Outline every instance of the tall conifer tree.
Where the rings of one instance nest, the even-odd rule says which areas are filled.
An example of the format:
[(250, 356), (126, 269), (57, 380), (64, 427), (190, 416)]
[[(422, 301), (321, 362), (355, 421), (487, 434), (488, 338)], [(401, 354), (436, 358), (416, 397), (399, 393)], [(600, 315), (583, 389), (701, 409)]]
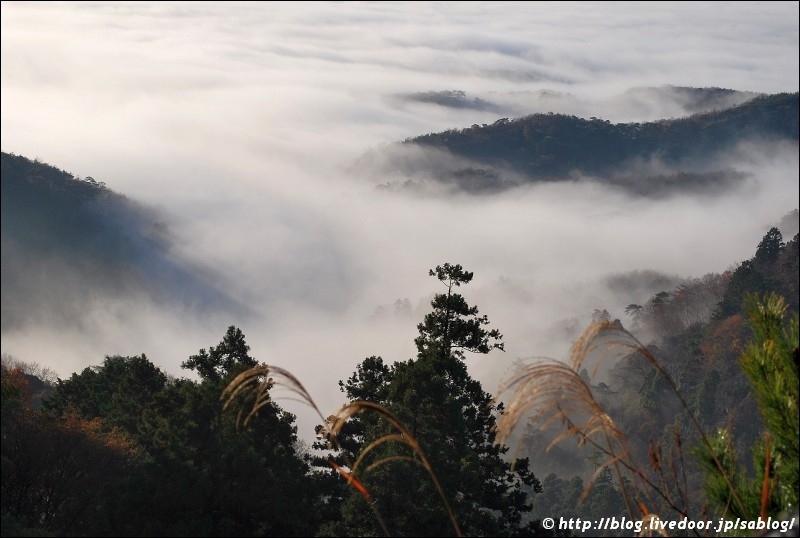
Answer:
[[(368, 490), (369, 498), (354, 490), (348, 490), (343, 496), (342, 520), (327, 525), (323, 532), (350, 535), (380, 535), (387, 531), (398, 536), (444, 536), (456, 534), (494, 536), (529, 534), (531, 530), (522, 528), (522, 516), (531, 509), (523, 484), (539, 491), (542, 487), (529, 470), (527, 459), (513, 462), (503, 456), (508, 448), (495, 445), (495, 416), (503, 410), (468, 372), (464, 359), (466, 352), (486, 354), (495, 349), (503, 349), (502, 336), (496, 329), (487, 330), (488, 319), (454, 290), (472, 280), (473, 274), (456, 265), (446, 263), (429, 272), (447, 288), (446, 293), (436, 294), (431, 302), (432, 310), (418, 326), (417, 358), (387, 366), (379, 356), (366, 359), (346, 382), (339, 383), (349, 400), (368, 400), (385, 406), (399, 419), (418, 442), (436, 474), (457, 521), (456, 529), (432, 480), (419, 463), (419, 458), (400, 443), (384, 443), (370, 452), (370, 460), (363, 463), (358, 477)], [(392, 427), (380, 416), (360, 415), (354, 422), (344, 443), (347, 448), (340, 456), (356, 457), (371, 442), (393, 432)], [(384, 529), (366, 506), (366, 500), (383, 521)], [(369, 463), (383, 462), (370, 469)], [(348, 464), (345, 457), (339, 464)]]

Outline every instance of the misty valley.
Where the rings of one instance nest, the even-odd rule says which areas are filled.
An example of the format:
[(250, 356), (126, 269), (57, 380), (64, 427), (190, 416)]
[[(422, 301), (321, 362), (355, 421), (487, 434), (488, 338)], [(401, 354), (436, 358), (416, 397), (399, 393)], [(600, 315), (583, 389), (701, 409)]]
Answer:
[[(422, 135), (366, 150), (345, 169), (361, 190), (344, 212), (373, 204), (407, 218), (400, 228), (412, 235), (425, 214), (446, 214), (440, 226), (420, 232), (437, 238), (430, 248), (439, 258), (409, 271), (424, 277), (424, 290), (404, 289), (401, 281), (357, 304), (364, 262), (341, 264), (361, 238), (327, 236), (324, 201), (295, 212), (265, 200), (256, 215), (277, 214), (262, 233), (273, 243), (237, 242), (235, 234), (213, 235), (211, 256), (188, 247), (190, 226), (169, 211), (114, 190), (114, 177), (82, 177), (35, 156), (2, 152), (2, 535), (16, 536), (625, 536), (625, 529), (548, 528), (544, 518), (713, 521), (711, 531), (670, 531), (671, 535), (712, 535), (721, 520), (796, 519), (800, 476), (798, 445), (798, 315), (800, 309), (797, 190), (770, 215), (743, 259), (722, 260), (724, 270), (679, 275), (622, 255), (597, 285), (559, 257), (541, 254), (541, 269), (576, 277), (543, 284), (503, 275), (491, 280), (470, 264), (484, 255), (503, 265), (490, 246), (503, 235), (521, 237), (514, 249), (534, 249), (539, 234), (566, 253), (603, 246), (568, 242), (571, 215), (590, 213), (576, 233), (588, 236), (625, 212), (648, 215), (667, 229), (734, 195), (747, 199), (772, 182), (796, 184), (800, 95), (667, 86), (636, 90), (681, 102), (685, 116), (624, 123), (557, 112), (536, 113)], [(504, 104), (450, 90), (396, 94), (398, 103), (501, 114)], [(155, 319), (159, 339), (174, 340), (170, 360), (136, 348), (137, 316)], [(576, 212), (517, 228), (510, 214), (544, 209), (555, 198), (574, 196)], [(640, 238), (633, 223), (627, 239), (607, 245), (612, 252), (634, 251), (645, 242), (676, 256), (699, 256), (659, 236)], [(121, 346), (100, 356), (86, 355), (76, 341), (93, 339), (104, 326)], [(49, 362), (17, 350), (50, 327), (56, 331)], [(287, 338), (281, 354), (267, 356), (269, 337), (244, 328), (271, 323)], [(372, 349), (351, 358), (354, 369), (325, 358), (327, 349)], [(256, 287), (240, 268), (263, 257), (281, 259), (263, 269)], [(214, 233), (218, 208), (203, 205), (194, 216)], [(176, 319), (197, 327), (198, 341), (179, 341)], [(291, 355), (300, 342), (315, 341), (318, 357)], [(60, 347), (78, 346), (82, 366), (62, 360)], [(295, 229), (311, 230), (302, 249), (291, 241)], [(466, 245), (475, 258), (459, 260), (450, 244)], [(380, 213), (357, 226), (383, 230)], [(731, 222), (757, 219), (738, 206)], [(525, 332), (526, 317), (542, 327), (535, 335)], [(692, 235), (710, 234), (698, 219)], [(663, 208), (692, 208), (686, 215)]]

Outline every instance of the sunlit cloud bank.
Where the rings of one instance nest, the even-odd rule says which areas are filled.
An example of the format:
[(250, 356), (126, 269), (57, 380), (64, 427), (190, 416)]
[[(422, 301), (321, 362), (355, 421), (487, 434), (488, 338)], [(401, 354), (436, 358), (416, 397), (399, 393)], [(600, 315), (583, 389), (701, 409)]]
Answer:
[[(730, 166), (750, 173), (747, 183), (718, 196), (645, 200), (587, 182), (527, 187), (487, 198), (396, 196), (345, 172), (367, 150), (421, 134), (547, 111), (639, 122), (692, 113), (691, 103), (658, 87), (665, 85), (732, 89), (731, 105), (754, 93), (798, 92), (798, 8), (796, 2), (666, 3), (334, 3), (2, 2), (2, 150), (42, 160), (73, 173), (105, 181), (110, 188), (159, 210), (173, 237), (173, 255), (214, 275), (216, 287), (251, 310), (198, 313), (134, 298), (124, 303), (94, 296), (80, 331), (49, 320), (3, 335), (3, 352), (51, 367), (63, 376), (102, 361), (103, 355), (143, 353), (172, 375), (187, 375), (178, 365), (191, 354), (219, 342), (229, 324), (241, 327), (257, 359), (286, 367), (304, 382), (324, 410), (341, 404), (338, 385), (366, 355), (382, 355), (388, 362), (414, 357), (413, 339), (432, 294), (442, 289), (426, 272), (442, 262), (460, 263), (476, 277), (463, 291), (506, 337), (506, 353), (467, 359), (489, 391), (515, 358), (539, 355), (564, 357), (574, 336), (600, 306), (620, 318), (625, 300), (608, 291), (608, 275), (647, 269), (677, 278), (720, 272), (751, 255), (767, 228), (797, 205), (797, 147), (742, 149), (731, 156)], [(407, 298), (412, 311), (395, 317), (390, 305)], [(286, 405), (304, 416), (303, 432), (313, 420), (306, 410)], [(441, 100), (455, 95), (469, 106)], [(382, 305), (390, 314), (375, 315)]]

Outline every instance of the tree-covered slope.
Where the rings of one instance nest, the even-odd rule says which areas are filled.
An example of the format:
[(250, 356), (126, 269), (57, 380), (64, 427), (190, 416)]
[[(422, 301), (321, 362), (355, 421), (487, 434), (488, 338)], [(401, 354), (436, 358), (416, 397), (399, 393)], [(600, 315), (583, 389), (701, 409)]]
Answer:
[(91, 178), (80, 179), (65, 171), (39, 161), (2, 152), (2, 324), (4, 330), (46, 316), (62, 322), (76, 323), (98, 294), (105, 297), (132, 299), (141, 296), (191, 307), (203, 307), (211, 304), (234, 307), (215, 287), (209, 276), (177, 258), (171, 249), (168, 229), (156, 212), (132, 201)]
[(400, 175), (411, 181), (406, 186), (428, 181), (446, 184), (467, 192), (492, 192), (522, 184), (541, 181), (553, 181), (590, 176), (640, 194), (661, 194), (665, 191), (697, 190), (698, 185), (724, 186), (742, 178), (742, 174), (733, 172), (717, 160), (743, 143), (766, 143), (784, 141), (796, 144), (798, 140), (798, 93), (784, 93), (758, 97), (731, 108), (695, 114), (687, 117), (643, 123), (613, 123), (596, 117), (588, 119), (562, 114), (536, 114), (514, 119), (502, 118), (489, 125), (477, 125), (414, 137), (380, 151), (374, 151), (364, 156), (354, 168), (380, 182), (392, 185)]

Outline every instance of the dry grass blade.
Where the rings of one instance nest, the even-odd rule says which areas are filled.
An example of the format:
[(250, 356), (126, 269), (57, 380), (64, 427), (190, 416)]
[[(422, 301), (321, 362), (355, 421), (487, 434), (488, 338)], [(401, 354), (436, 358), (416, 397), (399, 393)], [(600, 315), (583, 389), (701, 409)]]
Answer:
[(269, 393), (269, 389), (272, 385), (270, 378), (268, 376), (269, 369), (265, 364), (240, 373), (224, 390), (220, 399), (226, 399), (222, 409), (226, 409), (241, 396), (248, 392), (252, 391), (255, 395), (252, 407), (246, 417), (242, 421), (242, 415), (245, 408), (240, 408), (237, 414), (237, 426), (243, 423), (245, 426), (253, 416), (257, 415), (258, 411), (264, 406), (269, 404), (271, 400)]
[[(618, 324), (608, 321), (595, 321), (590, 324), (574, 342), (570, 354), (570, 361), (572, 369), (576, 372), (580, 372), (583, 367), (586, 360), (597, 350), (606, 351), (607, 349), (603, 347), (606, 342), (599, 340), (609, 332), (619, 330), (620, 326)], [(594, 378), (602, 361), (598, 360), (595, 364), (589, 376)], [(604, 352), (601, 357), (605, 356)]]
[[(356, 461), (353, 465), (352, 470), (355, 473), (360, 465), (368, 454), (375, 448), (380, 445), (389, 442), (398, 442), (410, 445), (413, 450), (413, 445), (407, 442), (407, 438), (401, 434), (388, 434), (373, 441), (362, 450)], [(390, 461), (405, 460), (420, 462), (419, 460), (406, 456), (391, 456), (382, 459), (368, 466), (367, 471), (368, 471)]]
[(572, 435), (580, 433), (584, 438), (603, 432), (610, 434), (612, 438), (624, 441), (624, 436), (616, 427), (612, 419), (595, 400), (590, 388), (574, 370), (562, 363), (554, 361), (542, 361), (524, 366), (509, 380), (502, 385), (497, 394), (503, 394), (512, 390), (512, 396), (497, 424), (497, 443), (504, 444), (509, 439), (515, 427), (524, 420), (541, 421), (543, 429), (557, 420), (568, 421), (571, 427), (555, 441), (556, 443)]
[[(711, 443), (705, 431), (698, 421), (696, 414), (691, 412), (690, 408), (675, 382), (652, 352), (634, 336), (620, 325), (608, 322), (598, 322), (589, 327), (579, 340), (587, 340), (577, 351), (573, 350), (573, 365), (579, 365), (587, 353), (602, 346), (607, 350), (616, 347), (622, 348), (639, 354), (654, 368), (662, 379), (667, 382), (672, 392), (678, 399), (682, 408), (688, 411), (687, 415), (698, 434), (700, 440), (712, 458), (721, 475), (726, 482), (732, 495), (731, 501), (737, 504), (741, 508), (743, 504), (737, 490), (734, 486), (730, 477), (711, 448)], [(611, 338), (600, 342), (595, 342), (599, 335), (611, 335)], [(678, 510), (682, 515), (686, 515), (682, 511)]]
[[(608, 357), (613, 349), (620, 348), (628, 353), (634, 352), (644, 358), (666, 382), (685, 410), (690, 409), (676, 384), (650, 350), (617, 322), (599, 321), (589, 325), (571, 347), (570, 366), (551, 359), (545, 359), (520, 367), (510, 379), (500, 385), (498, 396), (511, 391), (512, 399), (497, 424), (497, 442), (504, 444), (510, 437), (515, 427), (522, 421), (540, 422), (542, 430), (559, 420), (565, 425), (565, 430), (549, 445), (548, 450), (568, 437), (577, 437), (580, 444), (590, 443), (608, 456), (609, 460), (602, 468), (613, 465), (621, 479), (621, 467), (628, 472), (634, 483), (645, 484), (664, 499), (681, 515), (687, 516), (684, 510), (673, 503), (666, 490), (662, 491), (630, 457), (623, 434), (595, 400), (590, 387), (579, 374), (590, 358), (595, 360), (590, 377), (595, 376), (602, 361)], [(724, 469), (714, 454), (707, 436), (692, 412), (687, 414), (734, 495), (733, 502), (741, 503)], [(635, 517), (627, 493), (622, 491), (632, 517)], [(682, 444), (678, 436), (677, 445)]]
[[(613, 465), (620, 478), (622, 472), (618, 464), (628, 457), (625, 437), (611, 418), (596, 401), (589, 386), (573, 368), (554, 360), (541, 360), (535, 363), (522, 366), (513, 377), (500, 387), (498, 395), (511, 391), (512, 397), (498, 421), (496, 443), (505, 444), (518, 424), (524, 420), (539, 424), (543, 431), (558, 420), (566, 427), (548, 446), (548, 450), (568, 438), (576, 437), (579, 444), (590, 443), (598, 447), (608, 456), (608, 460), (599, 467), (583, 492), (583, 499), (587, 496), (594, 481), (603, 469)], [(586, 339), (580, 342), (582, 349), (589, 349)], [(631, 507), (627, 492), (623, 491), (627, 505)]]
[(385, 435), (372, 442), (362, 450), (356, 462), (352, 468), (352, 474), (355, 474), (357, 468), (369, 452), (381, 445), (388, 442), (399, 442), (410, 447), (418, 460), (405, 456), (393, 456), (382, 459), (370, 465), (367, 470), (373, 469), (380, 465), (393, 461), (402, 460), (411, 460), (418, 461), (428, 473), (447, 511), (457, 536), (462, 536), (461, 532), (454, 513), (436, 476), (433, 469), (423, 452), (419, 444), (396, 416), (383, 406), (372, 402), (362, 401), (355, 401), (344, 405), (328, 420), (329, 434), (335, 438), (347, 420), (360, 413), (368, 411), (376, 412), (391, 423), (399, 433)]
[[(269, 391), (275, 388), (284, 388), (297, 397), (291, 399), (305, 403), (315, 410), (324, 424), (321, 434), (328, 439), (331, 447), (340, 447), (337, 438), (347, 420), (362, 412), (369, 411), (376, 412), (388, 421), (399, 433), (386, 435), (372, 442), (362, 450), (356, 462), (349, 473), (343, 469), (336, 469), (369, 500), (371, 495), (355, 477), (358, 466), (373, 449), (387, 442), (398, 442), (408, 445), (415, 454), (414, 458), (407, 456), (392, 456), (384, 458), (368, 466), (367, 471), (392, 461), (405, 460), (416, 461), (426, 469), (447, 511), (457, 536), (462, 535), (454, 513), (434, 472), (417, 441), (399, 420), (387, 408), (375, 403), (364, 401), (355, 401), (344, 405), (332, 416), (325, 418), (302, 383), (287, 370), (273, 365), (262, 364), (247, 370), (236, 376), (222, 392), (221, 399), (225, 402), (222, 409), (226, 409), (247, 393), (252, 393), (255, 397), (248, 413), (243, 422), (244, 426), (256, 415), (260, 409), (273, 401)], [(385, 533), (389, 535), (384, 522), (376, 510), (374, 504), (369, 503)], [(244, 409), (240, 409), (237, 418), (237, 425), (241, 422), (241, 416)]]
[(242, 422), (241, 416), (244, 409), (240, 409), (237, 415), (237, 424), (241, 423), (245, 425), (255, 416), (261, 408), (270, 403), (273, 399), (270, 394), (270, 390), (278, 387), (286, 389), (292, 394), (298, 396), (289, 399), (302, 402), (312, 407), (324, 421), (322, 414), (306, 389), (296, 377), (283, 368), (273, 365), (261, 364), (245, 371), (236, 376), (222, 392), (221, 400), (226, 400), (222, 409), (227, 409), (241, 396), (251, 391), (255, 395), (250, 411)]

